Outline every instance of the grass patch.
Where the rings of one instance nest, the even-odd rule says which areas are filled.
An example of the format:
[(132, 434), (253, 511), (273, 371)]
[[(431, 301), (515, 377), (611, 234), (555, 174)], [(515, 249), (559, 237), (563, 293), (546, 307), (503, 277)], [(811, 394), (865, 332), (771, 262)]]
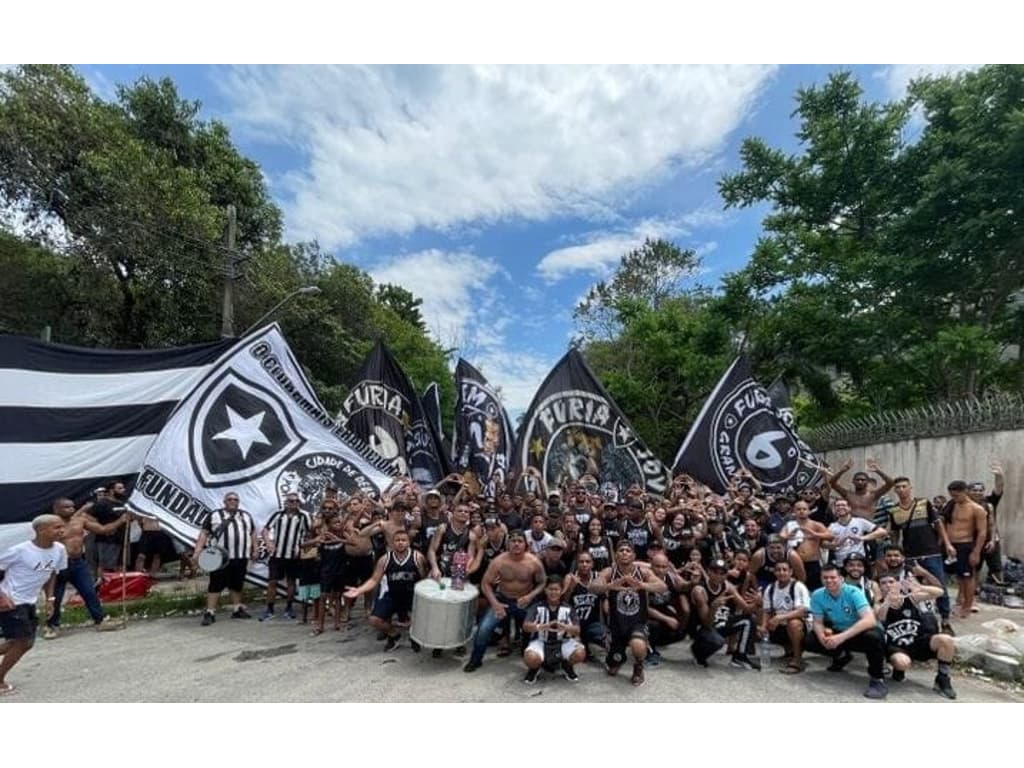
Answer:
[[(130, 620), (151, 619), (182, 615), (201, 610), (206, 606), (206, 592), (193, 592), (185, 584), (171, 591), (152, 591), (144, 598), (125, 601), (126, 614)], [(92, 619), (84, 606), (64, 607), (61, 613), (61, 625), (67, 627), (92, 624)], [(106, 613), (116, 618), (121, 616), (121, 601), (109, 601), (103, 606)], [(263, 590), (251, 589), (243, 592), (243, 601), (249, 603), (258, 602), (263, 594)]]

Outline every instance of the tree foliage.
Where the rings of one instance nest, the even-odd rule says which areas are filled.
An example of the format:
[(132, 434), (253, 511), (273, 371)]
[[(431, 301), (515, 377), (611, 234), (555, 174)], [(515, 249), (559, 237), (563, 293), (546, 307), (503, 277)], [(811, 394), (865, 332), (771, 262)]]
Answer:
[(271, 199), (258, 164), (238, 153), (224, 124), (199, 119), (200, 103), (181, 98), (172, 80), (142, 80), (118, 87), (114, 102), (99, 100), (74, 70), (65, 66), (26, 66), (0, 73), (0, 209), (8, 213), (5, 229), (0, 229), (0, 263), (7, 290), (0, 314), (2, 330), (35, 336), (48, 324), (57, 342), (120, 348), (160, 347), (206, 341), (219, 337), (224, 273), (226, 208), (233, 204), (237, 211), (236, 257), (241, 275), (235, 287), (235, 326), (241, 332), (298, 287), (317, 285), (320, 294), (295, 296), (274, 315), (328, 408), (338, 408), (359, 365), (377, 337), (382, 335), (419, 388), (437, 379), (447, 410), (454, 405), (454, 389), (441, 348), (427, 337), (419, 313), (420, 300), (392, 285), (378, 291), (367, 273), (336, 260), (313, 243), (282, 243), (282, 214)]

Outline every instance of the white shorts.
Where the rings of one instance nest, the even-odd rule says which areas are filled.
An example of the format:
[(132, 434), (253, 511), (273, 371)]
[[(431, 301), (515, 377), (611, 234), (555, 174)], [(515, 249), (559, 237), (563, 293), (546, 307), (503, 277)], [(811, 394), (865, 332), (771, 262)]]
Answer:
[[(567, 638), (562, 641), (561, 650), (561, 655), (563, 660), (568, 660), (577, 649), (582, 649), (583, 647), (578, 641), (572, 638)], [(525, 653), (532, 653), (544, 660), (544, 642), (540, 639), (535, 639), (528, 644)]]

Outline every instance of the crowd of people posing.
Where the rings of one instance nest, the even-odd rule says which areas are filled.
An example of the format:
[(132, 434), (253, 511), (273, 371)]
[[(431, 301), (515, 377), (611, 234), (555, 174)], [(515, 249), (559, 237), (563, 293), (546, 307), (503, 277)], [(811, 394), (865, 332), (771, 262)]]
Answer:
[[(361, 597), (387, 651), (394, 647), (410, 620), (416, 581), (450, 576), (456, 561), (481, 593), (476, 633), (464, 671), (478, 670), (492, 645), (499, 657), (521, 652), (530, 684), (546, 669), (577, 681), (576, 664), (598, 660), (612, 676), (630, 662), (632, 684), (643, 685), (645, 668), (660, 664), (660, 648), (689, 639), (694, 662), (706, 667), (717, 652), (727, 653), (732, 667), (757, 670), (767, 642), (784, 648), (781, 673), (799, 675), (807, 652), (828, 656), (830, 670), (840, 671), (859, 653), (866, 655), (870, 680), (865, 696), (883, 699), (887, 694), (886, 665), (893, 680), (901, 681), (912, 661), (937, 660), (936, 692), (955, 699), (948, 671), (954, 650), (951, 617), (971, 614), (979, 567), (988, 562), (990, 580), (1001, 579), (996, 510), (1002, 491), (1002, 471), (994, 464), (995, 490), (986, 495), (983, 483), (950, 482), (947, 497), (916, 498), (909, 478), (888, 476), (871, 460), (847, 488), (841, 481), (851, 462), (825, 475), (826, 484), (794, 495), (764, 495), (750, 472), (739, 472), (725, 495), (715, 494), (689, 476), (677, 476), (667, 497), (653, 497), (637, 487), (609, 494), (592, 476), (550, 494), (535, 477), (540, 493), (474, 499), (458, 475), (422, 495), (412, 482), (382, 500), (359, 495), (342, 500), (330, 491), (313, 515), (302, 510), (300, 496), (292, 494), (259, 532), (233, 492), (206, 522), (195, 553), (214, 538), (230, 552), (228, 566), (211, 574), (206, 626), (214, 622), (221, 589), (232, 591), (232, 618), (250, 618), (240, 599), (246, 565), (261, 539), (271, 551), (265, 621), (274, 619), (280, 590), (287, 596), (282, 618), (297, 619), (295, 604), (318, 635), (331, 615), (336, 630), (346, 623), (357, 600)], [(947, 571), (955, 574), (960, 584), (958, 604), (951, 607), (946, 587)]]
[[(750, 472), (738, 472), (725, 495), (718, 495), (687, 475), (676, 476), (666, 497), (655, 497), (635, 487), (618, 492), (590, 476), (550, 493), (537, 474), (531, 480), (538, 493), (504, 493), (495, 499), (474, 497), (458, 474), (423, 494), (411, 481), (381, 499), (359, 494), (344, 499), (328, 488), (317, 510), (304, 510), (299, 494), (289, 494), (260, 531), (234, 491), (203, 523), (194, 555), (213, 545), (225, 554), (225, 563), (210, 573), (203, 626), (215, 623), (221, 592), (229, 590), (231, 619), (252, 619), (241, 598), (247, 569), (263, 545), (270, 552), (267, 598), (259, 620), (292, 619), (308, 623), (314, 636), (323, 632), (328, 619), (342, 629), (360, 597), (386, 651), (393, 649), (410, 622), (416, 582), (452, 576), (453, 563), (479, 591), (477, 626), (463, 670), (469, 674), (480, 668), (492, 645), (498, 657), (521, 654), (529, 685), (546, 671), (576, 682), (576, 665), (593, 660), (614, 676), (628, 664), (635, 687), (645, 683), (645, 668), (659, 665), (663, 647), (686, 641), (695, 663), (707, 667), (717, 653), (727, 654), (731, 667), (750, 671), (768, 662), (771, 643), (784, 649), (780, 671), (795, 676), (803, 671), (807, 652), (828, 657), (830, 671), (842, 671), (858, 653), (866, 657), (870, 681), (864, 696), (885, 699), (889, 680), (900, 681), (913, 661), (938, 660), (933, 689), (947, 698), (956, 698), (949, 674), (954, 652), (952, 618), (971, 614), (979, 569), (987, 563), (989, 580), (1001, 579), (997, 506), (1002, 493), (1002, 470), (994, 464), (995, 488), (987, 495), (983, 483), (951, 482), (947, 497), (917, 498), (908, 477), (890, 478), (872, 461), (845, 486), (841, 478), (853, 467), (848, 461), (818, 487), (792, 495), (765, 495)], [(16, 548), (0, 556), (7, 578), (0, 583), (0, 611), (5, 637), (25, 636), (35, 615), (13, 617), (16, 602), (8, 587), (22, 579)], [(75, 510), (62, 508), (36, 521), (43, 547), (60, 539)], [(958, 603), (952, 607), (946, 588), (947, 571), (959, 580)], [(284, 611), (275, 613), (283, 593)]]

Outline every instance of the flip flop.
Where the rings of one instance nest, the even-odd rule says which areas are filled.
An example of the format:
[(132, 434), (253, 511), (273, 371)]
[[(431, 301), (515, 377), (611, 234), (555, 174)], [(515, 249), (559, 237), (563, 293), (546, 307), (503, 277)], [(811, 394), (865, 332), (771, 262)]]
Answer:
[(496, 654), (497, 657), (506, 657), (511, 655), (511, 649), (508, 647), (499, 647)]
[(0, 696), (6, 696), (15, 694), (17, 692), (17, 688), (11, 684), (4, 684), (3, 687), (0, 687)]

